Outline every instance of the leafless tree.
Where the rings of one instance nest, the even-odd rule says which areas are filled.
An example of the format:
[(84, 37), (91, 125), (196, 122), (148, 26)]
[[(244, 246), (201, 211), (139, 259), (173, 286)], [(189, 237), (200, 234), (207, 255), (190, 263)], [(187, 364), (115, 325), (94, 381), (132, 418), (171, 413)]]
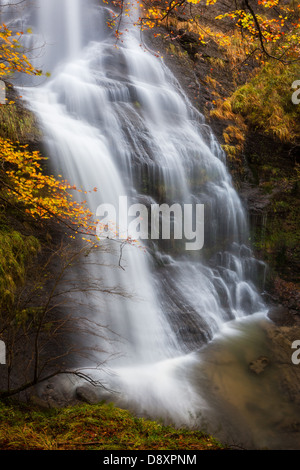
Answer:
[[(14, 304), (0, 313), (0, 338), (4, 340), (6, 347), (6, 366), (1, 365), (0, 390), (0, 399), (17, 395), (41, 383), (62, 375), (72, 375), (95, 386), (105, 388), (104, 384), (92, 378), (82, 367), (78, 367), (78, 362), (81, 357), (87, 358), (98, 353), (105, 357), (103, 346), (109, 336), (114, 337), (113, 341), (121, 340), (109, 327), (94, 320), (87, 315), (81, 315), (82, 304), (85, 312), (93, 307), (82, 301), (82, 297), (100, 294), (104, 295), (129, 297), (129, 295), (117, 286), (109, 289), (105, 287), (101, 277), (90, 279), (88, 272), (90, 264), (100, 263), (91, 258), (93, 251), (106, 249), (93, 246), (83, 246), (74, 248), (74, 244), (68, 244), (64, 241), (54, 250), (48, 249), (47, 257), (43, 252), (43, 264), (36, 258), (26, 268), (26, 283), (19, 287)], [(83, 340), (84, 336), (95, 339), (96, 346), (86, 347)], [(93, 366), (98, 370), (105, 368), (109, 356)], [(81, 277), (75, 278), (76, 263), (80, 263)]]

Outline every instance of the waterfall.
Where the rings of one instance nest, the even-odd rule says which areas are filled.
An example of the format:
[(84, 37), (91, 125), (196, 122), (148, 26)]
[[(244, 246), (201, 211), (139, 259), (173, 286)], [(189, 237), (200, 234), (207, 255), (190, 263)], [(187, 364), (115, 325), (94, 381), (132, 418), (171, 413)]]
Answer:
[[(106, 350), (114, 357), (109, 365), (111, 375), (103, 379), (108, 386), (120, 392), (121, 401), (151, 415), (169, 415), (178, 423), (189, 422), (190, 415), (205, 406), (189, 380), (197, 351), (217, 334), (226, 322), (241, 318), (266, 309), (255, 284), (264, 267), (253, 257), (248, 241), (247, 216), (226, 168), (225, 156), (202, 116), (192, 105), (163, 61), (141, 47), (136, 29), (130, 27), (116, 47), (114, 34), (105, 24), (111, 13), (109, 8), (91, 0), (38, 0), (29, 7), (25, 19), (35, 34), (27, 40), (45, 44), (43, 53), (36, 63), (52, 73), (50, 80), (22, 92), (44, 131), (44, 141), (53, 169), (74, 184), (87, 190), (97, 187), (99, 191), (87, 195), (88, 204), (93, 213), (102, 202), (119, 207), (119, 196), (127, 197), (130, 204), (142, 203), (148, 207), (152, 204), (204, 204), (204, 248), (188, 252), (182, 243), (165, 240), (148, 240), (145, 251), (126, 244), (122, 256), (122, 269), (118, 265), (118, 245), (109, 242), (110, 252), (96, 254), (89, 273), (90, 278), (102, 278), (104, 287), (109, 290), (118, 285), (129, 296), (100, 295), (86, 300), (93, 313), (91, 319), (108, 326)], [(93, 368), (93, 364), (86, 360), (82, 365)], [(75, 274), (79, 279), (82, 274), (79, 269)], [(112, 341), (116, 335), (121, 340)]]

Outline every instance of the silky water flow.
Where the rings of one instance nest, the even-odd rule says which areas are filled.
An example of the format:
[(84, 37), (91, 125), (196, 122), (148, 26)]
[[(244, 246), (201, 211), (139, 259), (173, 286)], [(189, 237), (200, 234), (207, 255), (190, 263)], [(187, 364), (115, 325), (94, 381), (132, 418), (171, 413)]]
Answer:
[[(69, 182), (88, 191), (96, 186), (97, 192), (88, 192), (86, 197), (89, 208), (95, 214), (99, 205), (104, 203), (119, 207), (120, 195), (131, 203), (141, 203), (148, 207), (152, 204), (204, 204), (204, 246), (200, 250), (186, 251), (183, 244), (161, 240), (142, 241), (140, 247), (125, 243), (120, 259), (120, 245), (114, 241), (101, 241), (99, 251), (89, 255), (88, 274), (84, 259), (72, 275), (79, 283), (100, 282), (99, 292), (76, 294), (69, 299), (69, 307), (79, 316), (86, 316), (90, 322), (103, 325), (101, 335), (88, 336), (86, 346), (91, 348), (91, 355), (81, 359), (80, 367), (105, 385), (107, 392), (101, 389), (99, 396), (131, 409), (139, 415), (208, 430), (225, 439), (247, 442), (249, 446), (273, 444), (274, 436), (268, 437), (270, 423), (263, 413), (271, 415), (273, 410), (255, 411), (248, 405), (261, 399), (262, 407), (274, 407), (277, 397), (269, 394), (271, 384), (262, 389), (249, 374), (247, 363), (255, 352), (265, 352), (260, 324), (269, 321), (266, 316), (267, 308), (260, 295), (266, 265), (254, 258), (250, 247), (247, 215), (226, 168), (226, 158), (202, 115), (194, 108), (163, 60), (141, 45), (137, 26), (132, 26), (139, 7), (131, 9), (133, 18), (126, 18), (126, 30), (117, 44), (113, 31), (106, 24), (112, 17), (111, 7), (92, 0), (36, 0), (7, 20), (16, 28), (31, 28), (33, 33), (24, 37), (28, 48), (32, 48), (34, 65), (52, 73), (51, 77), (25, 84), (22, 94), (35, 114), (43, 133), (43, 144), (54, 173), (63, 175)], [(70, 377), (68, 384), (77, 385)]]

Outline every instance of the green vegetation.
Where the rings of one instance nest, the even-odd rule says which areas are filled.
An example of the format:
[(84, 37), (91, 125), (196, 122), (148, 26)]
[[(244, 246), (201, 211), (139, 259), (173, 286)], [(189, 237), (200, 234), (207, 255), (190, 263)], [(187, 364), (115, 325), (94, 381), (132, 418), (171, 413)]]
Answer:
[(40, 247), (39, 241), (33, 236), (24, 237), (18, 232), (14, 230), (9, 230), (3, 231), (0, 231), (0, 312), (7, 311), (7, 309), (13, 305), (15, 301), (14, 295), (17, 289), (17, 287), (24, 284), (26, 275), (26, 267), (31, 260), (37, 253)]
[(183, 429), (176, 429), (170, 426), (164, 426), (158, 423), (135, 417), (129, 412), (115, 407), (111, 404), (88, 405), (82, 404), (67, 408), (43, 410), (18, 403), (4, 404), (0, 402), (0, 449), (7, 450), (127, 450), (218, 450), (226, 448), (209, 435), (198, 431), (190, 431)]
[(300, 135), (300, 107), (293, 104), (291, 100), (292, 92), (292, 84), (300, 75), (300, 63), (297, 62), (288, 66), (277, 62), (273, 61), (268, 63), (256, 73), (254, 77), (236, 91), (232, 96), (230, 100), (232, 109), (234, 113), (239, 113), (245, 118), (246, 122), (256, 129), (262, 130), (266, 135), (270, 135), (279, 140), (285, 142), (294, 142)]
[[(267, 197), (269, 201), (264, 211), (263, 221), (260, 228), (253, 224), (253, 239), (254, 245), (259, 253), (268, 263), (271, 269), (272, 276), (278, 274), (285, 280), (299, 283), (298, 270), (300, 263), (300, 232), (299, 227), (300, 209), (299, 186), (300, 176), (298, 167), (292, 168), (287, 164), (283, 167), (284, 164), (279, 157), (282, 157), (283, 149), (279, 146), (277, 151), (273, 149), (273, 162), (270, 162), (270, 155), (262, 151), (256, 156), (250, 155), (251, 166), (255, 171), (259, 172), (258, 181), (258, 185), (263, 195)], [(265, 163), (268, 159), (269, 164)]]
[(10, 87), (7, 87), (7, 93), (11, 96), (12, 100), (9, 104), (0, 106), (0, 137), (16, 142), (27, 142), (41, 136), (41, 134), (36, 124), (33, 114), (25, 108), (19, 104), (19, 99), (16, 95), (16, 93), (12, 91)]
[(232, 123), (223, 130), (224, 150), (229, 154), (229, 158), (241, 158), (249, 128), (271, 137), (276, 141), (292, 144), (296, 143), (300, 136), (300, 107), (293, 104), (291, 99), (292, 95), (292, 84), (300, 74), (300, 63), (289, 64), (289, 66), (273, 61), (254, 71), (251, 78), (243, 85), (239, 87), (226, 100), (220, 99), (216, 101), (216, 106), (210, 113), (210, 117), (222, 121), (227, 124)]

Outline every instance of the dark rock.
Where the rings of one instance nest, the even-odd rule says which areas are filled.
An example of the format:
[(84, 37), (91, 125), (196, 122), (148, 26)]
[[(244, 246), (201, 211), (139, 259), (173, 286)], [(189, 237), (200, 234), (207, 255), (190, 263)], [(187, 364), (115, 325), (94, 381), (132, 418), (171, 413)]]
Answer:
[(267, 314), (270, 319), (271, 320), (278, 325), (283, 325), (286, 321), (289, 315), (289, 310), (286, 308), (280, 305), (279, 306), (273, 307), (269, 310), (268, 314)]
[(47, 404), (48, 408), (62, 408), (71, 405), (76, 402), (74, 399), (74, 391), (70, 391), (66, 388), (64, 383), (60, 383), (59, 381), (54, 381), (56, 382), (51, 382), (42, 384), (38, 387), (37, 394), (39, 398)]
[(76, 388), (76, 398), (81, 401), (91, 404), (94, 404), (99, 403), (100, 399), (97, 393), (92, 386), (87, 385), (83, 385)]
[(263, 214), (266, 209), (270, 203), (271, 194), (264, 194), (260, 187), (254, 186), (247, 182), (242, 182), (239, 192), (241, 198), (246, 201), (248, 210), (252, 214)]
[(261, 356), (254, 361), (252, 361), (249, 365), (249, 367), (251, 371), (258, 375), (262, 373), (268, 365), (269, 363), (270, 362), (268, 357), (265, 356)]
[(289, 417), (284, 420), (276, 424), (276, 428), (281, 432), (290, 432), (295, 433), (295, 432), (299, 433), (300, 431), (300, 423), (294, 418)]

